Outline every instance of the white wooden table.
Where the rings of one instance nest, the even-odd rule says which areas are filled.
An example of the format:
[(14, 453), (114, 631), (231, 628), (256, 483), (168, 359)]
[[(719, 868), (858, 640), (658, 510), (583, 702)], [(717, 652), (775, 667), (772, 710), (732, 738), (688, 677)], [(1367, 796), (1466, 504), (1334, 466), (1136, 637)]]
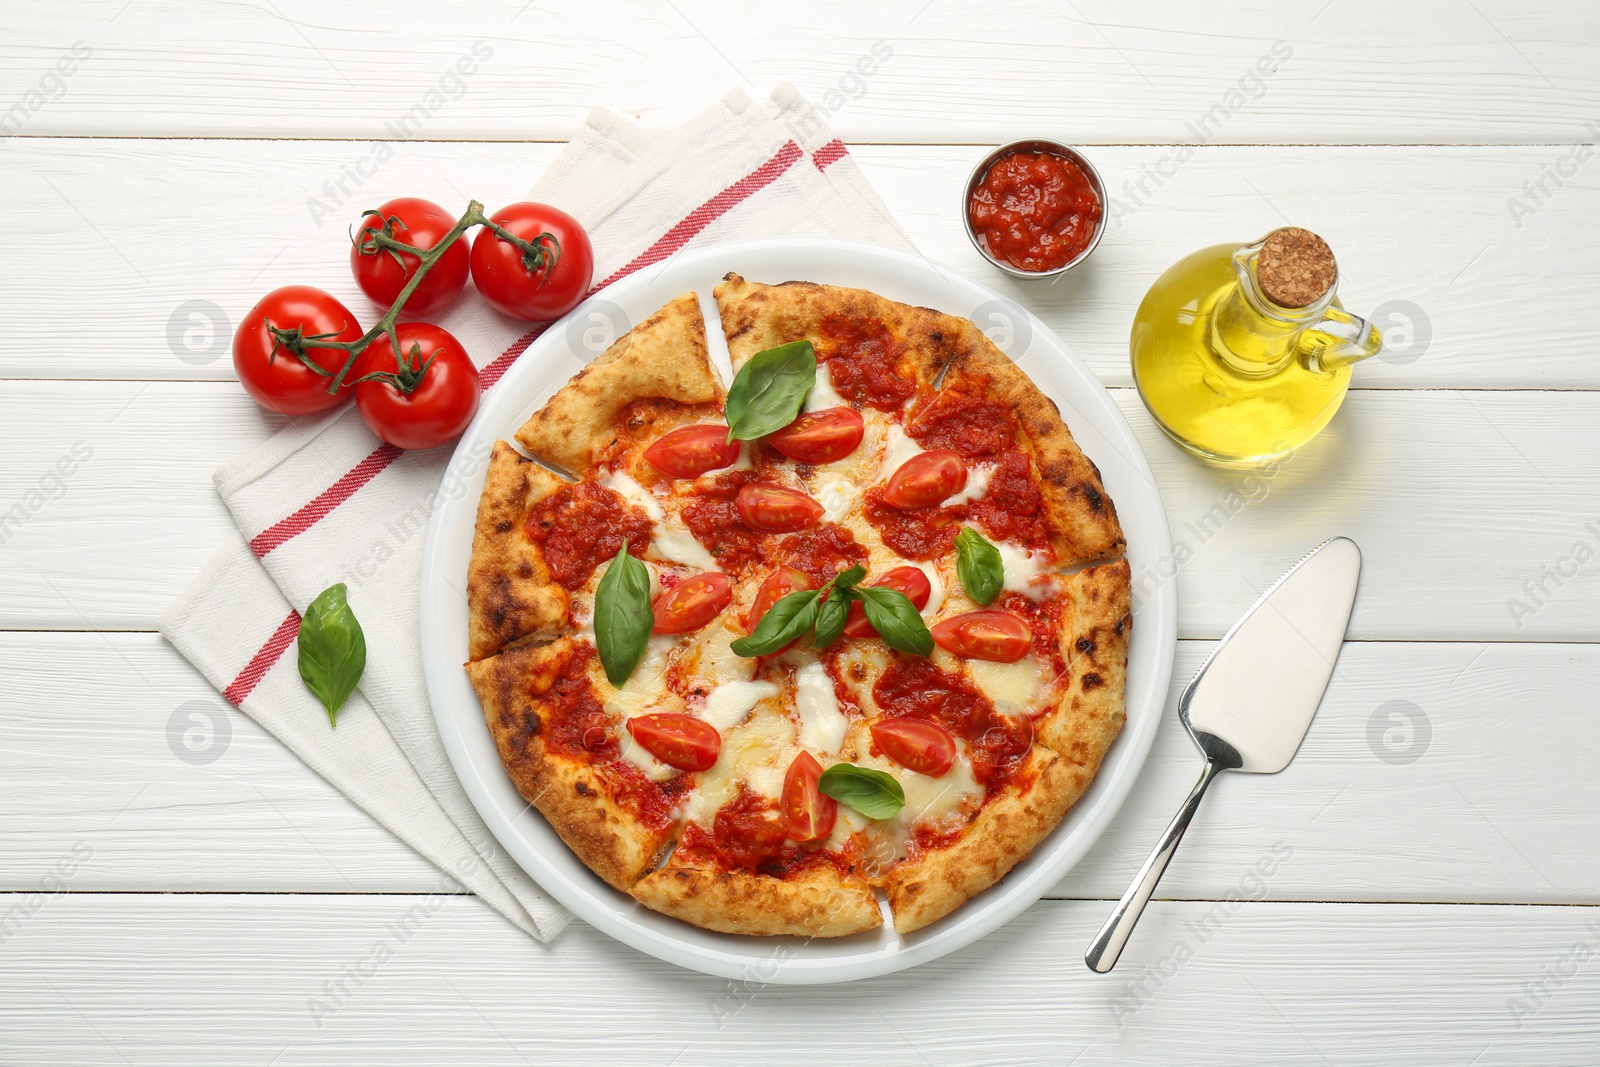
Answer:
[[(5, 7), (0, 32), (0, 209), (0, 560), (0, 1062), (21, 1064), (628, 1063), (1592, 1064), (1600, 1060), (1600, 773), (1600, 332), (1593, 312), (1600, 265), (1600, 137), (1600, 7), (1577, 0), (1301, 0), (1220, 4), (903, 0), (716, 7), (698, 0), (444, 4), (90, 0)], [(200, 764), (170, 731), (179, 708), (218, 697), (153, 631), (156, 618), (229, 531), (210, 471), (279, 429), (233, 382), (226, 337), (257, 295), (294, 280), (355, 297), (343, 261), (347, 221), (392, 194), (495, 204), (519, 197), (595, 102), (666, 127), (739, 85), (758, 95), (787, 78), (819, 105), (924, 252), (1014, 294), (1056, 326), (1115, 391), (1155, 467), (1175, 537), (1187, 543), (1175, 687), (1263, 584), (1324, 536), (1353, 535), (1368, 563), (1342, 666), (1298, 760), (1280, 777), (1220, 782), (1116, 972), (1094, 977), (1080, 963), (1083, 949), (1199, 766), (1170, 710), (1137, 790), (1095, 851), (1045, 900), (988, 940), (913, 973), (826, 989), (748, 987), (666, 967), (579, 925), (548, 948), (522, 936), (473, 898), (453, 898), (390, 957), (375, 962), (386, 925), (437, 886), (437, 874), (240, 714), (215, 761)], [(1339, 254), (1351, 309), (1407, 312), (1418, 327), (1408, 351), (1364, 366), (1333, 427), (1273, 477), (1253, 481), (1199, 467), (1160, 437), (1131, 388), (1125, 343), (1132, 311), (1149, 281), (1185, 252), (1293, 222), (1323, 233)], [(987, 144), (1033, 133), (1086, 145), (1122, 206), (1094, 261), (1054, 287), (1015, 285), (982, 264), (959, 230), (958, 186)], [(494, 52), (371, 176), (355, 166), (479, 39)], [(881, 40), (893, 53), (866, 77), (855, 66)], [(194, 310), (219, 316), (214, 338), (194, 329)]]

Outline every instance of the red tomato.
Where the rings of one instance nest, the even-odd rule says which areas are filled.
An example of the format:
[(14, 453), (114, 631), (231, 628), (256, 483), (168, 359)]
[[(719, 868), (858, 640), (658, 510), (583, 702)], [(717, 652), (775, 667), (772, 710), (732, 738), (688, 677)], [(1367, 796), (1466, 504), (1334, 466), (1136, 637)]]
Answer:
[(965, 613), (943, 620), (930, 629), (936, 645), (957, 656), (1001, 662), (1015, 662), (1027, 654), (1032, 644), (1032, 631), (1027, 622), (1014, 614), (999, 610), (985, 609)]
[[(368, 253), (362, 250), (370, 232), (382, 229), (390, 219), (389, 236), (402, 243), (426, 250), (435, 247), (452, 229), (457, 221), (437, 204), (419, 198), (399, 198), (383, 204), (376, 215), (367, 215), (356, 232), (350, 254), (351, 270), (364, 293), (382, 308), (389, 308), (415, 273), (420, 260), (410, 253), (376, 247)], [(433, 266), (408, 298), (401, 313), (406, 319), (433, 315), (451, 305), (464, 288), (469, 271), (468, 241), (459, 237)]]
[(821, 792), (818, 784), (823, 768), (809, 752), (802, 752), (792, 763), (785, 776), (781, 804), (782, 819), (786, 836), (797, 842), (819, 840), (830, 835), (835, 824), (837, 813), (837, 801)]
[(662, 473), (674, 478), (695, 478), (710, 471), (726, 467), (737, 461), (741, 450), (740, 442), (727, 443), (728, 428), (721, 424), (704, 424), (683, 427), (665, 434), (643, 452), (644, 459)]
[(936, 450), (921, 453), (909, 459), (892, 473), (882, 493), (882, 501), (902, 510), (910, 510), (934, 506), (965, 487), (968, 476), (966, 465), (957, 452), (946, 450)]
[(593, 250), (586, 231), (570, 214), (548, 205), (521, 201), (503, 208), (489, 217), (514, 236), (534, 245), (539, 251), (527, 254), (485, 226), (474, 239), (470, 255), (471, 275), (479, 291), (494, 308), (506, 314), (527, 320), (544, 321), (559, 318), (578, 304), (587, 293), (593, 276)]
[(760, 618), (780, 599), (789, 593), (811, 589), (815, 586), (808, 575), (794, 567), (785, 565), (778, 568), (764, 580), (758, 591), (747, 620), (747, 625), (752, 628), (758, 623)]
[(876, 720), (869, 729), (877, 748), (897, 763), (917, 773), (937, 778), (948, 772), (956, 757), (956, 746), (954, 738), (945, 728), (934, 722), (910, 716)]
[(736, 509), (745, 524), (756, 530), (771, 533), (782, 533), (796, 531), (812, 525), (824, 512), (822, 505), (803, 492), (772, 483), (749, 483), (740, 488), (736, 501)]
[(721, 739), (715, 727), (701, 719), (682, 713), (663, 712), (643, 715), (628, 719), (626, 726), (633, 739), (662, 762), (684, 771), (702, 771), (714, 766), (720, 751)]
[(355, 316), (331, 295), (317, 288), (296, 285), (277, 289), (263, 297), (242, 320), (233, 338), (232, 353), (238, 379), (252, 398), (268, 409), (290, 417), (323, 411), (342, 402), (349, 394), (348, 385), (333, 395), (326, 390), (349, 356), (347, 352), (335, 349), (310, 347), (304, 355), (327, 374), (313, 370), (268, 331), (268, 323), (281, 330), (298, 330), (301, 338), (328, 335), (328, 339), (352, 343), (364, 334)]
[(479, 374), (461, 344), (445, 330), (427, 323), (404, 323), (395, 329), (405, 365), (397, 364), (394, 346), (387, 334), (379, 337), (363, 352), (354, 372), (356, 403), (366, 424), (385, 442), (403, 449), (430, 449), (458, 437), (476, 413), (480, 395)]
[[(919, 611), (925, 607), (931, 595), (931, 584), (925, 572), (915, 566), (906, 566), (892, 569), (870, 584), (890, 588), (903, 593)], [(866, 617), (862, 604), (858, 601), (851, 603), (843, 633), (847, 637), (867, 637), (876, 635), (876, 631)]]
[(781, 454), (798, 462), (810, 464), (824, 464), (844, 458), (856, 449), (864, 436), (864, 419), (859, 413), (847, 407), (836, 407), (799, 416), (794, 422), (766, 438), (767, 442)]
[(653, 607), (654, 621), (653, 632), (660, 634), (683, 634), (699, 629), (718, 615), (731, 602), (732, 586), (726, 575), (716, 571), (708, 571), (689, 577), (658, 597)]

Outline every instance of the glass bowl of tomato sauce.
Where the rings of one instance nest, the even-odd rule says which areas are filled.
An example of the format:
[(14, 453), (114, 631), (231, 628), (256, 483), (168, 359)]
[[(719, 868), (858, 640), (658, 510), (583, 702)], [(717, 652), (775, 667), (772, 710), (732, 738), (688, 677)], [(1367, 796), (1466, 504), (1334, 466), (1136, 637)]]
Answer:
[(997, 268), (1019, 278), (1056, 277), (1084, 261), (1096, 248), (1104, 231), (1107, 198), (1101, 177), (1090, 161), (1075, 148), (1050, 140), (1028, 139), (1001, 145), (976, 165), (965, 187), (962, 209), (966, 230), (975, 248)]

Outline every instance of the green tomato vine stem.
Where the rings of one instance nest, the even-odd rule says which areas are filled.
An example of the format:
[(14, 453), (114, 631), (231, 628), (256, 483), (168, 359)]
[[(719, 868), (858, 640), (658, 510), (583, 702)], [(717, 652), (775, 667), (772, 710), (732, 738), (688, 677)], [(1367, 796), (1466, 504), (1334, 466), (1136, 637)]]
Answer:
[[(417, 268), (386, 312), (368, 331), (354, 341), (335, 341), (336, 334), (304, 335), (299, 327), (282, 328), (266, 323), (274, 339), (273, 356), (281, 346), (317, 374), (331, 378), (327, 392), (333, 395), (346, 385), (346, 378), (363, 352), (380, 337), (389, 336), (401, 374), (376, 373), (363, 379), (386, 379), (407, 394), (419, 385), (431, 359), (413, 372), (400, 344), (395, 330), (406, 303), (438, 261), (472, 226), (483, 226), (520, 251), (522, 264), (533, 275), (543, 270), (538, 283), (541, 287), (560, 259), (559, 239), (547, 231), (529, 241), (517, 236), (484, 214), (483, 205), (474, 199), (449, 231), (432, 248), (422, 249), (397, 240), (391, 231), (398, 220), (390, 215), (379, 229), (365, 231), (360, 240), (352, 239), (361, 255), (406, 254), (417, 258)], [(335, 349), (349, 354), (338, 372), (326, 371), (307, 356), (308, 347)], [(363, 218), (378, 214), (369, 210)]]

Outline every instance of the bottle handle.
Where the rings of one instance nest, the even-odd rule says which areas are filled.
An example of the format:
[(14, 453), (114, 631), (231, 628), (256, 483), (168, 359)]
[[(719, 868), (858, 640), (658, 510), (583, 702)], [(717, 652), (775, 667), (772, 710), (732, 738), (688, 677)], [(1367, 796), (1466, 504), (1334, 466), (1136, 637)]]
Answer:
[(1324, 312), (1321, 319), (1303, 331), (1297, 343), (1299, 359), (1306, 368), (1315, 373), (1328, 372), (1376, 355), (1381, 351), (1383, 344), (1382, 334), (1373, 324), (1338, 307), (1329, 306)]

